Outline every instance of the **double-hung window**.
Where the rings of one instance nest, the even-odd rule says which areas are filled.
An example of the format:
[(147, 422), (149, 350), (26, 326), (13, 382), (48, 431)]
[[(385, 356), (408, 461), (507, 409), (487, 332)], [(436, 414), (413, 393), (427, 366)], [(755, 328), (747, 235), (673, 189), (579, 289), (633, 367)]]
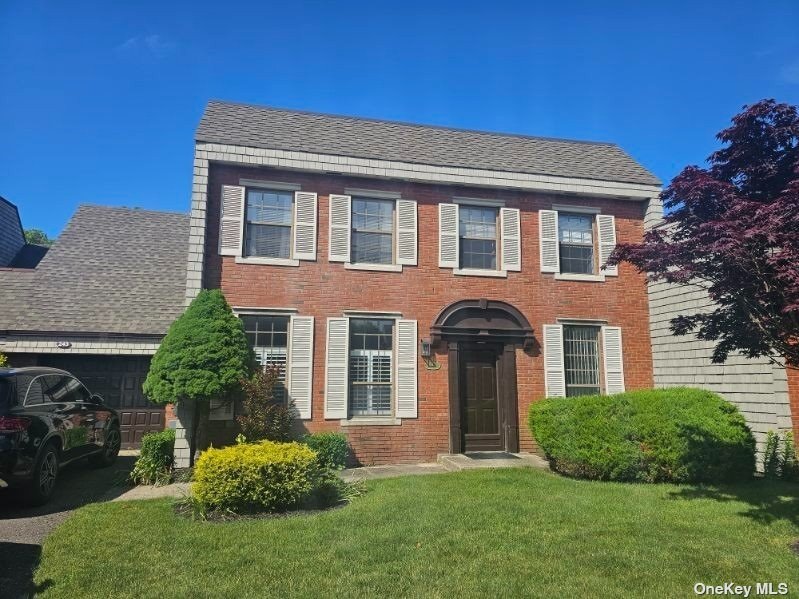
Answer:
[(593, 215), (585, 214), (575, 214), (558, 212), (558, 226), (560, 261), (560, 272), (574, 274), (593, 274), (597, 271), (595, 267), (594, 236), (594, 220)]
[(254, 352), (257, 362), (263, 367), (277, 368), (280, 384), (274, 389), (275, 399), (282, 402), (286, 399), (286, 388), (285, 390), (287, 360), (288, 336), (290, 317), (278, 315), (255, 315), (244, 314), (240, 315), (248, 341)]
[(393, 373), (394, 319), (370, 319), (352, 318), (350, 322), (349, 357), (349, 370), (350, 392), (349, 411), (351, 416), (388, 416), (392, 415)]
[(565, 279), (578, 280), (604, 280), (604, 276), (618, 276), (618, 266), (607, 266), (607, 262), (616, 246), (615, 216), (601, 213), (596, 208), (573, 206), (555, 206), (556, 210), (539, 210), (540, 264), (541, 272), (552, 273)]
[(563, 344), (566, 396), (593, 395), (600, 393), (600, 353), (599, 344), (600, 326), (583, 326), (565, 325), (563, 329)]
[(271, 258), (291, 258), (292, 227), (293, 221), (293, 193), (284, 191), (257, 189), (247, 189), (246, 202), (245, 233), (245, 256)]
[(497, 233), (498, 209), (493, 207), (467, 206), (460, 206), (458, 211), (459, 223), (460, 267), (464, 269), (474, 269), (497, 270)]
[(394, 224), (395, 200), (389, 200), (352, 197), (352, 233), (351, 262), (357, 264), (394, 264)]

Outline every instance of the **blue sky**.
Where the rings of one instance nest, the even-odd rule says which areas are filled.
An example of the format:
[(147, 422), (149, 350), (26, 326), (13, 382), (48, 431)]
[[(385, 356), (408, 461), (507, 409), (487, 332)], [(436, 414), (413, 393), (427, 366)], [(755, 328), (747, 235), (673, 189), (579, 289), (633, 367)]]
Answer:
[(57, 235), (79, 203), (97, 203), (185, 211), (189, 205), (193, 133), (207, 99), (216, 98), (293, 108), (507, 132), (616, 142), (666, 182), (686, 164), (702, 162), (717, 145), (714, 136), (743, 105), (768, 96), (799, 105), (799, 3), (794, 0), (763, 2), (595, 2), (444, 2), (405, 0), (401, 2), (249, 2), (225, 1), (52, 2), (0, 0), (0, 194), (20, 206), (24, 225)]

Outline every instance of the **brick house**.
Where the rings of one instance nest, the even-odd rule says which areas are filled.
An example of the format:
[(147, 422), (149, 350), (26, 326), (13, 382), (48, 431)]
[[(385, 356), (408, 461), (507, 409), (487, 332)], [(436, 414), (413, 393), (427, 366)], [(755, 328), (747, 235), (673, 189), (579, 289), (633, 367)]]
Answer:
[[(480, 132), (291, 111), (211, 101), (196, 133), (186, 301), (203, 288), (221, 288), (243, 323), (260, 363), (278, 365), (283, 373), (283, 392), (293, 402), (304, 431), (340, 430), (347, 435), (357, 461), (366, 464), (431, 460), (442, 453), (482, 450), (530, 451), (536, 449), (526, 424), (529, 403), (543, 397), (652, 387), (653, 380), (646, 279), (627, 264), (604, 270), (603, 264), (617, 242), (641, 240), (645, 228), (660, 217), (660, 182), (615, 145)], [(177, 465), (186, 464), (189, 453), (183, 432), (192, 414), (178, 412)], [(233, 419), (228, 410), (218, 409), (215, 419)]]

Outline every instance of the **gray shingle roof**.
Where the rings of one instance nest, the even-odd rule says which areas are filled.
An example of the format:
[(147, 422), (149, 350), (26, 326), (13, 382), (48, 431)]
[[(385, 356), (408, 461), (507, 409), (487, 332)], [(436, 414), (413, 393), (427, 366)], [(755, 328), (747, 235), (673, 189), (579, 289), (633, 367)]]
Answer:
[(184, 308), (189, 228), (189, 215), (136, 209), (82, 205), (37, 268), (30, 271), (0, 270), (0, 330), (41, 331), (162, 335)]
[(196, 131), (196, 141), (237, 145), (278, 150), (310, 152), (377, 160), (398, 161), (431, 165), (593, 179), (660, 186), (660, 181), (615, 144), (577, 141), (486, 132), (297, 111), (217, 101), (210, 101)]

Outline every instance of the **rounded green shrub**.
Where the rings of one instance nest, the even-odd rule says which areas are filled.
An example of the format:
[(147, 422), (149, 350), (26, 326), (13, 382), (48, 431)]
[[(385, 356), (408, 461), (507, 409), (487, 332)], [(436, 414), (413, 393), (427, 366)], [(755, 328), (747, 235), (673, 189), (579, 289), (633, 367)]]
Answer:
[(171, 481), (175, 438), (175, 431), (171, 429), (166, 429), (162, 431), (147, 433), (142, 438), (140, 454), (135, 463), (130, 475), (130, 479), (133, 483), (143, 485), (156, 485), (167, 484)]
[(305, 435), (302, 439), (303, 444), (304, 443), (318, 454), (318, 459), (321, 467), (329, 469), (338, 470), (344, 468), (346, 464), (348, 453), (348, 442), (345, 434), (334, 432), (321, 432)]
[(201, 454), (195, 465), (192, 489), (193, 498), (206, 509), (237, 512), (262, 511), (283, 511), (299, 506), (313, 491), (320, 473), (316, 453), (304, 444), (264, 441), (259, 443), (245, 443), (218, 449), (210, 449)]
[(748, 478), (753, 474), (755, 465), (755, 440), (736, 407), (710, 391), (690, 388), (673, 388), (654, 390), (640, 390), (609, 396), (590, 396), (546, 399), (532, 404), (529, 413), (529, 424), (534, 437), (546, 455), (553, 470), (571, 476), (590, 479), (647, 482), (717, 482)]

